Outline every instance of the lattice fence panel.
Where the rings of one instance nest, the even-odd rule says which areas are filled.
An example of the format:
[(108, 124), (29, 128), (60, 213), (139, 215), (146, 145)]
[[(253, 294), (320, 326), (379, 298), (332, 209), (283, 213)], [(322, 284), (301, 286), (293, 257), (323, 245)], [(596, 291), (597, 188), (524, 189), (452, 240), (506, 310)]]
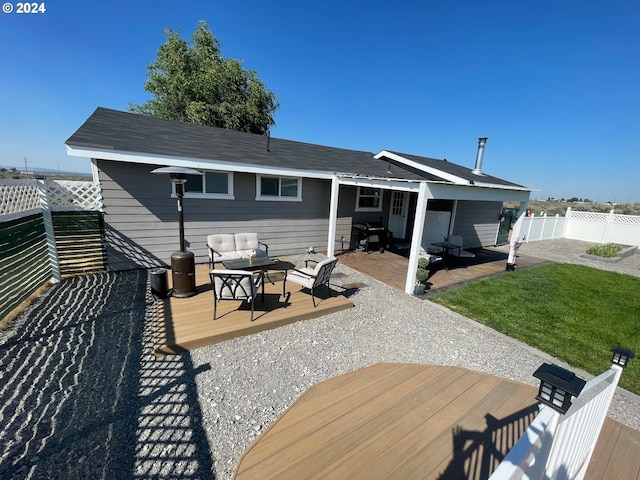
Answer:
[(640, 225), (640, 216), (616, 214), (615, 214), (613, 216), (612, 222), (615, 223), (629, 225)]
[(10, 215), (22, 212), (29, 212), (40, 208), (40, 201), (38, 192), (38, 188), (36, 180), (15, 180), (0, 180), (0, 215)]
[(609, 215), (608, 213), (589, 212), (575, 211), (571, 211), (571, 218), (573, 219), (593, 221), (603, 222), (607, 222)]
[(50, 205), (52, 211), (102, 211), (103, 207), (102, 198), (99, 185), (89, 182), (56, 180), (47, 182), (48, 194)]

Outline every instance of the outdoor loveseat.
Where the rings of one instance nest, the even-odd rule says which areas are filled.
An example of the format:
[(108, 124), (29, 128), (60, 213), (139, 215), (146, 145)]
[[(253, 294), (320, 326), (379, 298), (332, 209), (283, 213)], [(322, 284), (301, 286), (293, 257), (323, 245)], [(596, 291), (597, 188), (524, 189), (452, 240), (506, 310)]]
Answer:
[(250, 252), (254, 251), (257, 257), (268, 257), (268, 245), (259, 241), (257, 233), (237, 233), (235, 234), (213, 234), (207, 236), (207, 244), (209, 252), (209, 262), (212, 269), (216, 262), (221, 262), (246, 258)]

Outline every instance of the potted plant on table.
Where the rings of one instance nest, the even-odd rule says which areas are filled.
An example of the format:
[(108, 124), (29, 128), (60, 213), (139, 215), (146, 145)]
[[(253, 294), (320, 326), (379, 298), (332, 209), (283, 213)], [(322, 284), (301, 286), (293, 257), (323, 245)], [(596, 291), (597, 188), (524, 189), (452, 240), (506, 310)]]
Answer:
[(416, 273), (416, 283), (414, 289), (414, 295), (419, 296), (424, 295), (426, 288), (427, 280), (429, 276), (429, 269), (428, 271), (429, 261), (425, 258), (419, 258), (418, 267)]

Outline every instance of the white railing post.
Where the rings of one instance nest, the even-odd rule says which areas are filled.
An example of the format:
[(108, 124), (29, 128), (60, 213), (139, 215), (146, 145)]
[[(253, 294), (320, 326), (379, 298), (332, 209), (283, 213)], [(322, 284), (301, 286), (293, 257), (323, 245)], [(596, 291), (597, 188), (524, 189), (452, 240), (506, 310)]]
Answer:
[(521, 232), (526, 215), (523, 211), (519, 216), (513, 226), (512, 232), (511, 234), (510, 249), (507, 261), (506, 271), (511, 271), (515, 270), (516, 255), (517, 251), (520, 246), (526, 239), (527, 237), (521, 236)]
[(609, 213), (607, 218), (605, 227), (601, 241), (601, 245), (607, 243), (608, 234), (610, 229), (610, 226), (613, 221), (614, 215), (614, 209), (611, 209)]
[(49, 261), (52, 274), (52, 279), (55, 284), (61, 281), (61, 272), (56, 244), (55, 235), (48, 194), (48, 190), (47, 181), (43, 179), (38, 179), (37, 182), (41, 208), (45, 230), (46, 241), (47, 245)]
[(567, 209), (565, 215), (565, 221), (562, 234), (562, 238), (566, 238), (566, 231), (568, 227), (571, 217), (571, 207), (567, 207)]
[(531, 231), (535, 217), (535, 213), (532, 212), (530, 217), (527, 218), (529, 218), (529, 222), (527, 234), (526, 236), (527, 242), (529, 242), (531, 238)]
[(554, 218), (554, 223), (552, 233), (552, 239), (556, 239), (555, 235), (559, 218), (559, 213), (557, 213)]

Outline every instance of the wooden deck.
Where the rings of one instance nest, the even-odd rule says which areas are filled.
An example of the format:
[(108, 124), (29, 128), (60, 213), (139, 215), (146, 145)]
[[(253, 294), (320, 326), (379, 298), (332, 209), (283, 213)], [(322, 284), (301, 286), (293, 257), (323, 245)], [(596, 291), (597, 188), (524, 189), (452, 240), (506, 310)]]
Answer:
[[(435, 264), (432, 269), (428, 281), (426, 295), (456, 287), (483, 278), (506, 273), (507, 254), (489, 249), (477, 250), (475, 258), (449, 260), (445, 269), (442, 263)], [(339, 262), (395, 288), (404, 291), (408, 265), (408, 258), (387, 251), (383, 253), (376, 251), (366, 253), (362, 250), (355, 250), (338, 254)], [(517, 268), (522, 269), (549, 262), (545, 260), (523, 256), (517, 256)]]
[[(218, 319), (213, 321), (213, 295), (208, 274), (210, 270), (207, 265), (196, 265), (196, 282), (198, 294), (188, 298), (168, 298), (157, 302), (157, 322), (154, 337), (156, 355), (173, 354), (292, 323), (298, 321), (311, 319), (352, 307), (352, 302), (334, 290), (331, 297), (324, 287), (316, 293), (317, 305), (314, 309), (310, 293), (292, 282), (287, 282), (286, 287), (290, 295), (283, 297), (282, 273), (270, 272), (270, 277), (276, 284), (265, 283), (265, 301), (258, 295), (255, 305), (254, 321), (250, 323), (250, 308), (248, 304), (237, 301), (223, 301), (218, 304)], [(168, 282), (171, 287), (171, 276), (169, 271)]]
[[(369, 479), (373, 478), (406, 479), (486, 479), (536, 416), (535, 388), (456, 367), (431, 366), (382, 363), (327, 380), (311, 387), (268, 429), (243, 453), (236, 470), (234, 479)], [(607, 418), (586, 479), (614, 478), (639, 479), (640, 461), (637, 454), (639, 433)]]

